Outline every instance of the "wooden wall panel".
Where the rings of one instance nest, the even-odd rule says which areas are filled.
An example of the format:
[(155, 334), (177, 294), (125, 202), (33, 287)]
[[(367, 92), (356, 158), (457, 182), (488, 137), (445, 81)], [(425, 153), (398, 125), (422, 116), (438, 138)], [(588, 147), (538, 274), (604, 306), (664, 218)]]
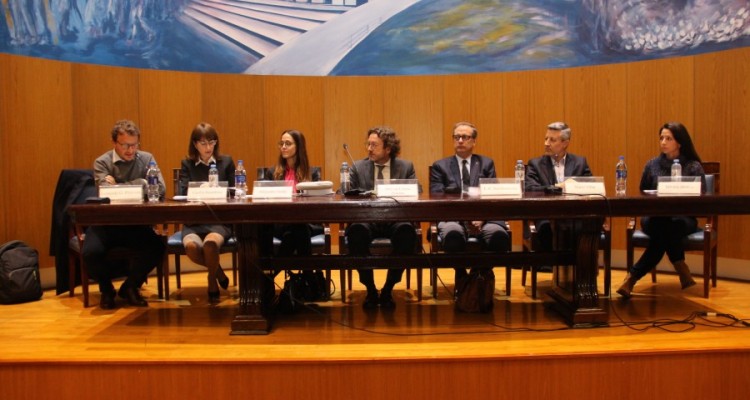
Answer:
[(417, 177), (424, 190), (429, 190), (428, 186), (429, 182), (428, 170), (433, 161), (442, 157), (442, 142), (435, 139), (443, 130), (442, 106), (443, 102), (442, 77), (390, 77), (385, 80), (384, 97), (384, 119), (382, 124), (392, 127), (396, 132), (401, 141), (401, 158), (413, 161), (416, 171)]
[(627, 141), (624, 153), (629, 169), (628, 192), (633, 193), (638, 191), (641, 174), (647, 161), (660, 153), (658, 137), (661, 125), (669, 121), (679, 121), (686, 125), (694, 137), (693, 121), (694, 107), (693, 94), (694, 90), (693, 79), (694, 73), (693, 58), (686, 57), (644, 62), (625, 64), (627, 72), (627, 98), (625, 107), (628, 117), (626, 135)]
[[(544, 126), (553, 120), (566, 120), (574, 130), (571, 152), (588, 156), (595, 174), (609, 178), (618, 154), (625, 153), (631, 172), (629, 191), (636, 190), (644, 162), (657, 154), (657, 127), (666, 120), (679, 120), (689, 126), (702, 157), (723, 162), (722, 189), (724, 193), (749, 192), (750, 185), (741, 172), (750, 166), (743, 150), (749, 146), (743, 127), (748, 126), (750, 47), (698, 56), (635, 63), (581, 68), (447, 76), (385, 77), (286, 77), (217, 75), (141, 70), (65, 63), (0, 54), (0, 135), (3, 194), (0, 199), (3, 238), (27, 233), (18, 221), (43, 227), (28, 230), (34, 247), (46, 248), (51, 196), (61, 168), (89, 167), (94, 158), (110, 147), (108, 132), (116, 119), (133, 118), (143, 130), (143, 148), (155, 154), (167, 176), (185, 154), (188, 133), (196, 123), (204, 119), (218, 127), (228, 153), (248, 160), (249, 168), (274, 163), (278, 150), (274, 144), (283, 129), (294, 127), (306, 133), (312, 163), (324, 166), (325, 178), (338, 183), (338, 166), (346, 159), (341, 144), (347, 141), (355, 158), (365, 157), (363, 145), (366, 128), (379, 124), (392, 125), (403, 139), (403, 157), (414, 161), (421, 183), (428, 185), (427, 166), (452, 152), (450, 129), (457, 120), (470, 119), (480, 130), (479, 152), (495, 158), (499, 176), (509, 176), (513, 161), (542, 155)], [(30, 193), (38, 189), (12, 177), (12, 169), (42, 164), (38, 182), (44, 195)], [(741, 241), (721, 241), (720, 256), (750, 258), (750, 248)], [(738, 237), (749, 218), (723, 218), (722, 235)], [(11, 195), (32, 198), (23, 216), (9, 201)]]
[[(10, 183), (10, 173), (8, 169), (8, 158), (3, 150), (7, 148), (7, 138), (10, 131), (11, 119), (11, 114), (13, 113), (12, 90), (0, 90), (0, 186), (7, 189), (0, 191), (0, 210), (4, 210), (0, 214), (0, 243), (6, 242), (9, 238), (7, 231), (8, 226), (7, 221), (8, 200)], [(11, 72), (12, 58), (6, 54), (0, 53), (0, 87), (4, 88), (10, 85), (12, 78)]]
[(343, 143), (347, 144), (352, 157), (355, 161), (365, 158), (367, 154), (365, 145), (368, 128), (381, 124), (384, 119), (384, 84), (385, 78), (377, 77), (332, 77), (324, 81), (324, 124), (326, 146), (325, 155), (326, 179), (333, 181), (336, 188), (340, 185), (339, 171), (342, 162), (346, 161), (351, 165), (351, 161), (343, 149)]
[(546, 127), (550, 122), (565, 120), (565, 109), (563, 99), (564, 87), (563, 70), (545, 70), (543, 71), (531, 71), (515, 72), (499, 75), (502, 82), (502, 90), (501, 129), (500, 134), (502, 138), (500, 153), (507, 155), (503, 162), (505, 168), (501, 176), (511, 176), (509, 164), (513, 164), (516, 160), (521, 159), (527, 163), (529, 159), (544, 155), (544, 138), (546, 131)]
[[(746, 129), (750, 124), (750, 80), (750, 51), (743, 49), (699, 56), (695, 58), (695, 99), (696, 109), (694, 134), (696, 138), (696, 145), (703, 159), (721, 161), (721, 189), (723, 193), (750, 193), (750, 183), (746, 171), (750, 170), (750, 159), (746, 154), (750, 144)], [(721, 238), (742, 238), (750, 221), (748, 216), (721, 218)], [(719, 256), (729, 255), (745, 259), (750, 258), (750, 248), (746, 240), (721, 240), (719, 247)]]
[(94, 160), (106, 151), (112, 150), (111, 130), (115, 122), (122, 119), (129, 119), (139, 123), (139, 88), (138, 71), (133, 69), (80, 64), (74, 64), (72, 71), (72, 112), (74, 124), (71, 128), (74, 142), (75, 156), (68, 168), (92, 168)]
[[(264, 165), (269, 166), (274, 165), (278, 159), (279, 151), (277, 144), (283, 131), (289, 129), (295, 129), (301, 131), (305, 136), (309, 161), (311, 166), (324, 166), (325, 144), (323, 110), (323, 78), (317, 78), (280, 76), (278, 77), (269, 76), (264, 78), (264, 103), (263, 107), (265, 116), (264, 137), (266, 142)], [(322, 178), (327, 179), (329, 175), (324, 167)]]
[(623, 64), (571, 69), (565, 71), (565, 119), (573, 131), (569, 151), (586, 157), (593, 174), (604, 177), (608, 192), (614, 193), (614, 167), (620, 154), (624, 154), (626, 147), (626, 115), (625, 111), (626, 85), (626, 70)]
[(495, 161), (498, 175), (502, 176), (502, 166), (500, 158), (504, 156), (501, 131), (502, 89), (502, 78), (496, 74), (474, 74), (472, 75), (456, 75), (443, 77), (443, 118), (440, 139), (443, 148), (441, 157), (446, 157), (454, 154), (454, 143), (452, 139), (453, 127), (457, 122), (466, 121), (473, 123), (477, 127), (478, 134), (475, 146), (475, 153), (491, 157)]
[(273, 147), (272, 143), (265, 141), (264, 133), (263, 90), (263, 81), (261, 77), (247, 75), (205, 74), (202, 79), (202, 120), (211, 124), (217, 129), (221, 142), (221, 151), (232, 156), (235, 161), (242, 159), (248, 172), (249, 185), (255, 178), (256, 167), (264, 164), (264, 152), (266, 148)]
[(195, 125), (202, 120), (202, 93), (201, 78), (200, 74), (163, 71), (140, 70), (139, 75), (139, 90), (140, 121), (136, 121), (141, 129), (141, 148), (145, 151), (151, 152), (159, 164), (167, 184), (167, 196), (174, 195), (171, 183), (172, 177), (172, 169), (180, 167), (180, 161), (185, 157), (189, 143), (190, 134)]
[(7, 57), (2, 60), (2, 98), (3, 107), (2, 140), (3, 194), (4, 232), (0, 242), (13, 239), (24, 240), (39, 251), (41, 267), (51, 266), (53, 260), (48, 255), (52, 199), (60, 170), (73, 162), (74, 140), (70, 133), (71, 125), (71, 64), (34, 58), (16, 57)]

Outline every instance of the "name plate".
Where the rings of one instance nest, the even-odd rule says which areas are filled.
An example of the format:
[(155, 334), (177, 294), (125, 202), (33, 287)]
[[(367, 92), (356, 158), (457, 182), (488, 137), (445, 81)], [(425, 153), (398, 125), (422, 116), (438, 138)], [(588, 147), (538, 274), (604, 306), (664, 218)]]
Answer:
[(209, 201), (226, 200), (227, 196), (227, 187), (218, 187), (198, 186), (196, 187), (188, 187), (187, 197), (188, 201)]
[(520, 183), (512, 182), (502, 183), (504, 182), (480, 183), (479, 190), (480, 197), (521, 197), (522, 193)]
[(583, 195), (597, 195), (606, 196), (606, 191), (603, 180), (599, 181), (593, 180), (584, 180), (570, 179), (565, 181), (564, 189), (564, 193), (568, 194)]
[(701, 195), (701, 182), (698, 176), (698, 181), (681, 181), (677, 180), (673, 181), (669, 180), (659, 180), (657, 187), (657, 195)]
[(414, 183), (383, 183), (376, 186), (377, 197), (416, 198), (418, 198), (419, 194), (418, 189), (418, 184)]
[(290, 185), (256, 185), (254, 186), (252, 195), (253, 199), (286, 199), (291, 200), (293, 195), (293, 188), (290, 183)]
[(143, 196), (144, 194), (142, 185), (106, 185), (102, 186), (99, 186), (99, 197), (104, 197), (109, 198), (112, 203), (139, 203), (143, 202)]

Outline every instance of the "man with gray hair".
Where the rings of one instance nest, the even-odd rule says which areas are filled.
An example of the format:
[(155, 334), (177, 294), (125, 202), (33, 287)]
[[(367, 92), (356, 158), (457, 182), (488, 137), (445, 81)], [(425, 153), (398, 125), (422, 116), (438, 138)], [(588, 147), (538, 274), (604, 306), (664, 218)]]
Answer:
[[(554, 188), (563, 182), (565, 177), (578, 176), (591, 176), (592, 174), (585, 157), (572, 154), (567, 151), (571, 136), (571, 129), (565, 122), (553, 122), (547, 126), (545, 137), (545, 155), (529, 160), (527, 166), (525, 184), (526, 191), (542, 191), (546, 188)], [(552, 250), (552, 231), (549, 219), (535, 222), (537, 230), (537, 242), (532, 244), (537, 251), (547, 251)]]

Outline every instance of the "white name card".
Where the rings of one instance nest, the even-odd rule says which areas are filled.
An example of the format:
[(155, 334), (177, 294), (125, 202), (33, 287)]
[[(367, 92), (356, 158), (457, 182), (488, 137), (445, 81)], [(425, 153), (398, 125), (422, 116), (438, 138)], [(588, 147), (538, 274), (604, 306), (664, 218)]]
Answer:
[(103, 186), (99, 186), (99, 197), (108, 197), (112, 203), (138, 203), (143, 202), (143, 185), (105, 185)]
[(681, 181), (677, 180), (675, 181), (659, 180), (657, 187), (657, 195), (701, 195), (701, 180), (693, 181)]
[(196, 186), (192, 186), (188, 188), (187, 197), (188, 201), (209, 201), (226, 200), (227, 196), (227, 188), (219, 186), (220, 187)]
[(377, 197), (415, 198), (419, 198), (418, 183), (383, 183), (376, 186)]
[(277, 186), (265, 185), (258, 185), (254, 186), (252, 195), (253, 199), (287, 199), (291, 200), (293, 193), (293, 187), (290, 185)]
[(583, 195), (597, 195), (606, 196), (606, 191), (605, 186), (603, 181), (579, 181), (574, 179), (570, 179), (565, 182), (564, 189), (564, 193), (568, 194)]
[(498, 182), (484, 183), (480, 182), (479, 191), (480, 197), (521, 197), (522, 193), (520, 183), (512, 182)]

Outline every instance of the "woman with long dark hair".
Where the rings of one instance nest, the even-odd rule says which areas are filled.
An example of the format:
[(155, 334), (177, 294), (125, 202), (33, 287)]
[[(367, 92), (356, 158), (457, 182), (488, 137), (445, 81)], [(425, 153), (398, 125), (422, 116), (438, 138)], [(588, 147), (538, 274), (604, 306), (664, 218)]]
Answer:
[[(669, 216), (665, 217), (641, 217), (641, 228), (649, 237), (649, 243), (647, 248), (628, 274), (623, 284), (616, 291), (625, 298), (629, 298), (636, 282), (657, 266), (665, 253), (673, 265), (680, 278), (681, 285), (683, 289), (693, 286), (695, 282), (685, 261), (685, 250), (682, 242), (684, 237), (698, 230), (696, 217), (687, 216)], [(661, 127), (659, 133), (660, 155), (648, 161), (644, 169), (640, 184), (640, 191), (657, 189), (658, 180), (659, 176), (670, 176), (674, 160), (678, 159), (681, 166), (683, 176), (700, 176), (705, 184), (705, 175), (700, 158), (696, 151), (686, 127), (678, 122), (668, 122)]]

